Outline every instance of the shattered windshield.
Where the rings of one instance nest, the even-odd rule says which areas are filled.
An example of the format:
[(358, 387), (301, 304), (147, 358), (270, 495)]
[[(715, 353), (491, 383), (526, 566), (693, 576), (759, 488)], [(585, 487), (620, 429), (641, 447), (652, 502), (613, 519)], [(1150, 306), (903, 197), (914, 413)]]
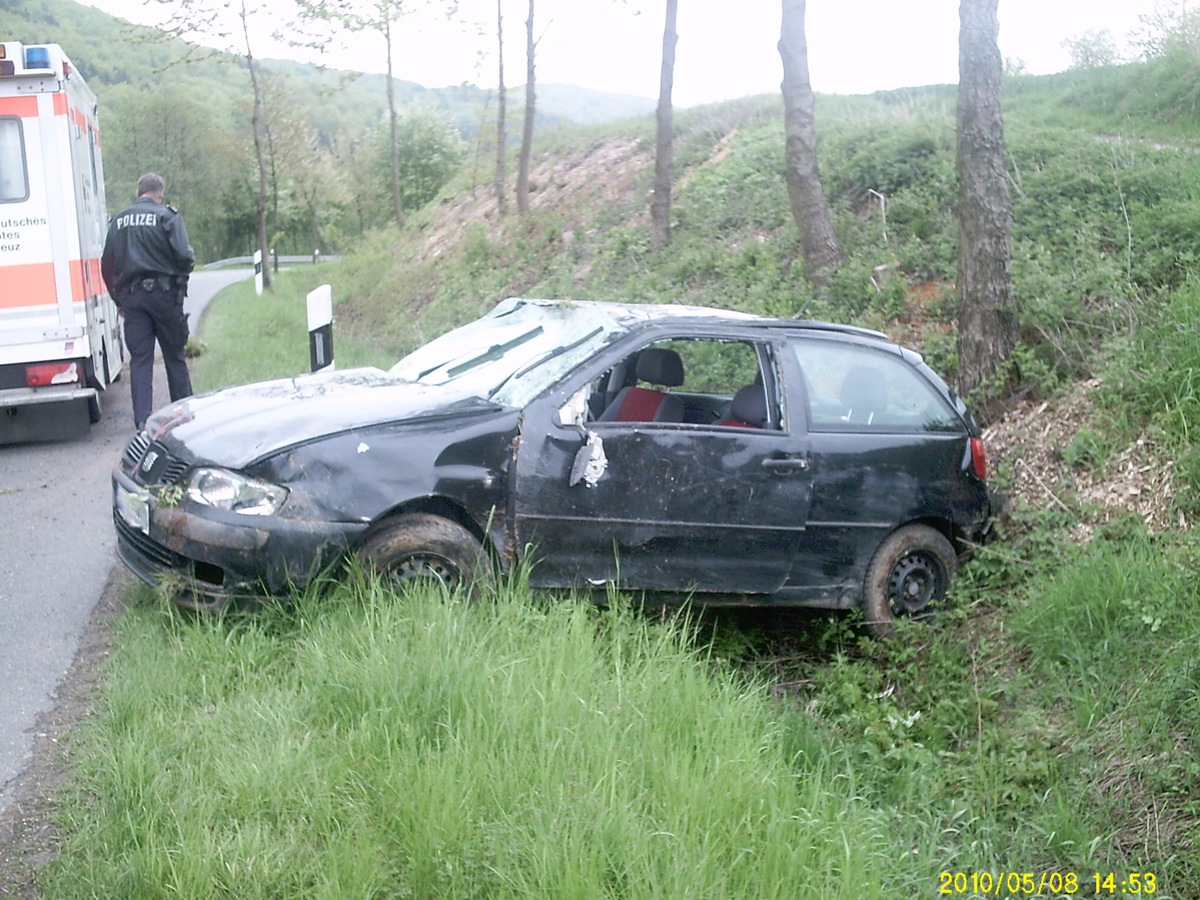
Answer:
[(599, 310), (569, 303), (548, 303), (508, 300), (484, 317), (437, 338), (399, 361), (390, 371), (391, 375), (428, 385), (445, 385), (510, 406), (521, 407), (626, 329), (617, 319)]

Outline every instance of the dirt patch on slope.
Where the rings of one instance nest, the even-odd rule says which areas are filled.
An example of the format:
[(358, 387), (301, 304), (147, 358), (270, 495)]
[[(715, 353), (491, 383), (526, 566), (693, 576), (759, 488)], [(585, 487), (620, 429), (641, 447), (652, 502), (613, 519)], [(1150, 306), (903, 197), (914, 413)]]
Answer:
[[(561, 213), (573, 213), (579, 218), (563, 232), (590, 228), (588, 216), (612, 204), (627, 205), (636, 217), (629, 224), (637, 224), (637, 214), (648, 220), (649, 198), (640, 196), (639, 180), (643, 172), (653, 166), (653, 152), (641, 138), (601, 141), (577, 157), (546, 153), (534, 160), (529, 177), (529, 201), (531, 210), (550, 210)], [(444, 202), (439, 208), (423, 250), (427, 257), (434, 258), (459, 245), (468, 227), (481, 224), (487, 227), (495, 241), (502, 238), (504, 225), (513, 223), (500, 215), (494, 190), (481, 186), (475, 191)], [(508, 213), (516, 212), (516, 203), (509, 183)]]
[(1095, 379), (1078, 384), (1066, 396), (1049, 401), (1023, 401), (984, 432), (986, 450), (993, 461), (1011, 468), (1012, 485), (1006, 489), (1012, 499), (1034, 508), (1055, 506), (1078, 519), (1072, 534), (1079, 543), (1090, 539), (1096, 527), (1124, 515), (1138, 516), (1152, 533), (1191, 528), (1192, 523), (1172, 508), (1175, 495), (1173, 460), (1151, 437), (1140, 436), (1104, 463), (1102, 474), (1090, 466), (1069, 464), (1072, 454), (1081, 454), (1076, 440), (1090, 429), (1098, 429), (1093, 398), (1101, 382)]

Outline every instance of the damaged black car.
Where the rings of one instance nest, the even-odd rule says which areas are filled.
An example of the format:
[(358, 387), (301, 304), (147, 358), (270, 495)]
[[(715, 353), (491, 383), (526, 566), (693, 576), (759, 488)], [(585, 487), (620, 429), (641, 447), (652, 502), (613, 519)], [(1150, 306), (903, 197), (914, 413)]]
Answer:
[(875, 332), (844, 325), (772, 318), (698, 307), (511, 298), (485, 316), (428, 343), (386, 371), (370, 368), (308, 374), (191, 397), (159, 410), (125, 449), (112, 478), (119, 557), (137, 576), (153, 584), (168, 578), (180, 604), (205, 610), (301, 587), (351, 556), (401, 582), (424, 578), (476, 592), (516, 565), (526, 564), (535, 587), (621, 589), (690, 596), (695, 602), (861, 609), (872, 633), (889, 635), (897, 617), (924, 615), (944, 597), (961, 558), (990, 534), (992, 509), (981, 429), (966, 407), (918, 355)]

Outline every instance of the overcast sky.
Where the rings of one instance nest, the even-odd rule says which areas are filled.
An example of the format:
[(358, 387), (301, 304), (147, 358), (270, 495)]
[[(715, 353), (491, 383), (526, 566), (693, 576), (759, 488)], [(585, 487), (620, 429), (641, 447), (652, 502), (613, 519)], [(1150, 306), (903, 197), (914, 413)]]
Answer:
[[(894, 88), (957, 81), (958, 0), (808, 0), (806, 19), (811, 81), (818, 92), (854, 94)], [(536, 80), (653, 98), (657, 97), (665, 0), (535, 0)], [(781, 0), (679, 0), (674, 102), (686, 106), (778, 90), (783, 71), (776, 48), (780, 23)], [(1005, 59), (1020, 60), (1031, 75), (1065, 70), (1071, 61), (1061, 42), (1092, 32), (1109, 31), (1119, 47), (1140, 24), (1139, 17), (1153, 11), (1158, 0), (999, 0), (1000, 50)], [(394, 61), (397, 77), (432, 87), (470, 82), (486, 87), (495, 85), (495, 0), (459, 0), (460, 18), (476, 12), (483, 34), (474, 34), (460, 22), (448, 25), (436, 14), (413, 14), (401, 20)], [(364, 37), (351, 44), (332, 37), (321, 57), (271, 44), (268, 34), (281, 23), (270, 12), (257, 16), (261, 30), (253, 48), (256, 55), (322, 61), (333, 67), (368, 72), (386, 71), (382, 37)], [(525, 19), (529, 0), (505, 0), (505, 82), (510, 86), (524, 84)], [(153, 0), (82, 0), (88, 4), (140, 24), (155, 24), (163, 6)], [(269, 11), (283, 7), (268, 0), (246, 0)], [(446, 8), (445, 0), (430, 0), (434, 11)]]

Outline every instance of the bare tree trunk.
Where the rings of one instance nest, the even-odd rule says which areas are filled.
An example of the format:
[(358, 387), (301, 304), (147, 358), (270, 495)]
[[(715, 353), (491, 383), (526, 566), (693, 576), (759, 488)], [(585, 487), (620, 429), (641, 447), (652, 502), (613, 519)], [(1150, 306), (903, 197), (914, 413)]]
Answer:
[(529, 0), (526, 25), (527, 43), (527, 75), (523, 134), (519, 160), (517, 183), (518, 211), (523, 214), (529, 212), (529, 178), (536, 107), (535, 78), (535, 56), (536, 44), (534, 38), (534, 12), (535, 0)]
[(253, 138), (259, 175), (259, 188), (256, 203), (256, 225), (258, 246), (262, 262), (261, 271), (263, 288), (272, 289), (272, 279), (269, 262), (270, 253), (267, 238), (266, 220), (267, 202), (267, 168), (264, 153), (264, 115), (263, 92), (259, 81), (256, 62), (252, 54), (247, 21), (247, 10), (244, 1), (241, 5), (241, 18), (246, 49), (246, 59), (254, 96), (252, 119)]
[(807, 47), (804, 21), (806, 0), (782, 0), (782, 29), (778, 47), (783, 65), (782, 92), (785, 110), (786, 156), (785, 176), (792, 214), (800, 233), (802, 248), (810, 280), (818, 293), (823, 292), (842, 258), (830, 220), (817, 162), (814, 104), (807, 59)]
[(384, 10), (384, 31), (387, 59), (387, 95), (389, 111), (391, 184), (394, 213), (397, 225), (403, 227), (406, 220), (401, 191), (399, 170), (398, 115), (396, 107), (392, 52), (391, 21), (390, 10)]
[(495, 182), (495, 189), (499, 215), (504, 216), (507, 211), (506, 182), (506, 89), (504, 73), (502, 0), (497, 0), (498, 85), (497, 140), (497, 152)]
[(997, 0), (960, 0), (959, 77), (957, 112), (957, 149), (959, 240), (957, 287), (959, 302), (959, 349), (958, 388), (964, 395), (982, 386), (1001, 372), (1017, 342), (1018, 323), (1009, 276), (1011, 249), (1011, 207), (1009, 186), (1004, 161), (1003, 121), (1000, 100), (1003, 67), (998, 45)]
[(666, 0), (666, 21), (663, 34), (663, 51), (660, 78), (660, 91), (657, 110), (656, 157), (653, 199), (651, 205), (652, 229), (651, 250), (660, 250), (670, 242), (670, 218), (673, 184), (673, 148), (672, 144), (673, 112), (672, 98), (675, 51), (678, 38), (676, 27), (677, 9), (677, 0)]
[[(274, 271), (279, 272), (278, 258), (279, 254), (279, 247), (275, 246), (279, 240), (280, 233), (279, 220), (279, 168), (271, 122), (264, 108), (264, 133), (268, 164), (268, 177), (270, 214), (268, 224), (268, 242), (272, 244), (272, 262)], [(264, 259), (264, 269), (266, 264)], [(276, 108), (273, 104), (272, 109)]]

